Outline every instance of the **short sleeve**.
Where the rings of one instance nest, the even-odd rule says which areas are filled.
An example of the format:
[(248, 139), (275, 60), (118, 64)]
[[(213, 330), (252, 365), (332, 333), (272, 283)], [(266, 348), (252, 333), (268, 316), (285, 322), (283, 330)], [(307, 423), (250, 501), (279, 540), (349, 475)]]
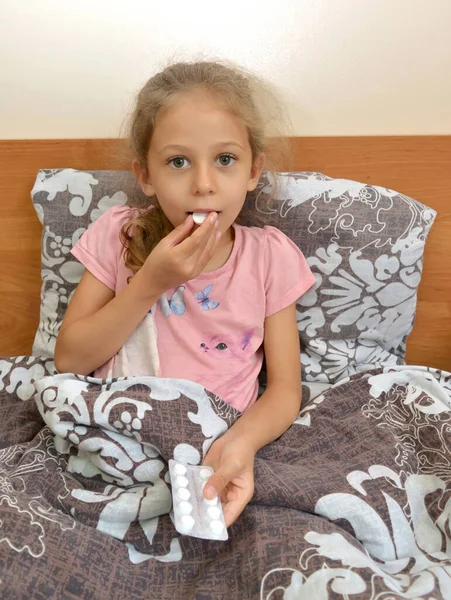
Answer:
[(134, 218), (131, 208), (121, 205), (110, 208), (89, 226), (72, 249), (71, 252), (98, 280), (115, 292), (119, 261), (124, 249), (120, 240), (120, 231), (123, 225)]
[(273, 226), (264, 226), (266, 235), (265, 254), (266, 317), (270, 316), (292, 304), (314, 284), (316, 280), (301, 250), (282, 232)]

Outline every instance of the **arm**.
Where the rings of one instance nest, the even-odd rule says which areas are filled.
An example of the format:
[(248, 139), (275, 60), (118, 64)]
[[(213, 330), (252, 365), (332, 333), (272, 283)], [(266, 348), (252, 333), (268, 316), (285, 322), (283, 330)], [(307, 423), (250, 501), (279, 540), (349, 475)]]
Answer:
[(89, 374), (112, 357), (122, 346), (159, 297), (158, 291), (152, 289), (147, 282), (143, 280), (143, 272), (139, 271), (132, 279), (129, 285), (115, 297), (113, 291), (98, 280), (86, 269), (66, 312), (58, 335), (55, 351), (55, 367), (60, 372), (73, 372), (81, 374)]
[(267, 389), (258, 401), (252, 405), (230, 429), (212, 445), (204, 462), (214, 468), (216, 472), (211, 477), (204, 491), (205, 497), (212, 498), (219, 494), (224, 504), (224, 513), (227, 527), (233, 523), (252, 497), (254, 488), (253, 477), (254, 457), (258, 450), (284, 433), (295, 419), (300, 409), (301, 396), (300, 347), (296, 322), (295, 303), (265, 319), (264, 343), (268, 380)]
[(255, 452), (284, 433), (293, 422), (300, 410), (302, 388), (301, 383), (300, 348), (298, 331), (296, 322), (295, 303), (265, 319), (264, 345), (267, 370), (267, 386), (266, 390), (259, 400), (252, 405), (232, 427), (229, 433), (230, 437), (239, 438), (245, 440)]
[(88, 374), (109, 360), (122, 346), (160, 296), (167, 290), (197, 276), (205, 267), (215, 252), (220, 235), (216, 230), (217, 213), (212, 213), (201, 226), (190, 236), (194, 224), (191, 216), (160, 241), (148, 257), (142, 267), (133, 277), (127, 287), (117, 295), (88, 271), (85, 272), (67, 310), (59, 333), (55, 350), (55, 365), (58, 371)]

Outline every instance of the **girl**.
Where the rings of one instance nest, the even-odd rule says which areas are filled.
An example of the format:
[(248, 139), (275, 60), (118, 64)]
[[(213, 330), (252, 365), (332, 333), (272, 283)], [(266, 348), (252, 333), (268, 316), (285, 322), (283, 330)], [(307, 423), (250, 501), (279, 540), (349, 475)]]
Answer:
[[(259, 449), (283, 434), (299, 413), (301, 398), (300, 353), (294, 302), (316, 281), (301, 251), (275, 227), (244, 227), (236, 223), (248, 191), (255, 190), (265, 163), (266, 138), (265, 117), (260, 99), (270, 89), (250, 74), (220, 62), (175, 63), (150, 79), (139, 93), (131, 122), (129, 139), (134, 155), (132, 168), (145, 195), (152, 199), (146, 208), (116, 206), (106, 211), (84, 234), (71, 252), (87, 267), (64, 317), (55, 349), (55, 365), (59, 372), (93, 373), (97, 377), (128, 375), (154, 375), (195, 380), (245, 414), (212, 446), (203, 461), (215, 469), (204, 491), (206, 499), (221, 495), (227, 527), (234, 522), (254, 494), (254, 456)], [(263, 352), (266, 360), (267, 389), (256, 403)], [(193, 212), (207, 217), (199, 227), (194, 223)]]

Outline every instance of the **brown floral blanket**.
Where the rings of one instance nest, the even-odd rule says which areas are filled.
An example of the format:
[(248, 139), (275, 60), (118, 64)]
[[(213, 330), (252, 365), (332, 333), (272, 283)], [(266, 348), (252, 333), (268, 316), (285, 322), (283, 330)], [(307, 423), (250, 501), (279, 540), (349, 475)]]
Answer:
[(451, 598), (451, 374), (421, 367), (397, 367), (374, 370), (342, 381), (305, 404), (298, 419), (283, 436), (257, 453), (255, 472), (255, 496), (234, 526), (230, 527), (228, 542), (207, 541), (178, 535), (171, 520), (171, 490), (166, 462), (172, 457), (197, 465), (213, 443), (241, 414), (196, 383), (184, 380), (139, 377), (104, 380), (72, 375), (54, 375), (53, 362), (31, 357), (0, 358), (0, 598), (10, 600), (79, 599), (266, 599), (270, 600)]

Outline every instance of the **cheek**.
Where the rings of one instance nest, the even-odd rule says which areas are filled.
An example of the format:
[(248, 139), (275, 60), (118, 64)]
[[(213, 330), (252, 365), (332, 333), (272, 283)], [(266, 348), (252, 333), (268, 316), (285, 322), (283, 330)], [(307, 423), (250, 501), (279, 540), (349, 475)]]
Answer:
[(170, 195), (166, 193), (167, 194), (159, 194), (158, 196), (160, 203), (161, 206), (165, 205), (166, 206), (173, 209), (177, 210), (178, 206), (181, 205), (180, 199), (180, 195)]
[(243, 200), (247, 192), (248, 182), (249, 184), (249, 178), (244, 175), (246, 174), (241, 174), (241, 176), (237, 178), (230, 182), (230, 187), (231, 195), (233, 195), (233, 198), (238, 201), (238, 199)]
[(222, 182), (221, 187), (219, 194), (224, 201), (224, 208), (230, 207), (234, 210), (238, 206), (243, 203), (246, 196), (247, 191), (246, 186), (240, 181), (236, 181), (231, 180)]
[(172, 187), (166, 187), (163, 189), (157, 190), (157, 195), (159, 203), (162, 209), (166, 211), (165, 209), (172, 213), (176, 213), (184, 209), (183, 195), (176, 188), (175, 190), (173, 185)]
[(177, 197), (177, 191), (180, 187), (180, 179), (173, 175), (170, 171), (160, 170), (154, 170), (154, 175), (152, 181), (157, 194), (159, 194), (164, 198), (168, 198), (172, 201), (173, 196)]
[(157, 197), (159, 205), (173, 226), (176, 227), (182, 223), (186, 217), (185, 210), (181, 205), (180, 200), (180, 195), (178, 196), (178, 200), (174, 200), (174, 199), (165, 195), (159, 195), (157, 192)]

